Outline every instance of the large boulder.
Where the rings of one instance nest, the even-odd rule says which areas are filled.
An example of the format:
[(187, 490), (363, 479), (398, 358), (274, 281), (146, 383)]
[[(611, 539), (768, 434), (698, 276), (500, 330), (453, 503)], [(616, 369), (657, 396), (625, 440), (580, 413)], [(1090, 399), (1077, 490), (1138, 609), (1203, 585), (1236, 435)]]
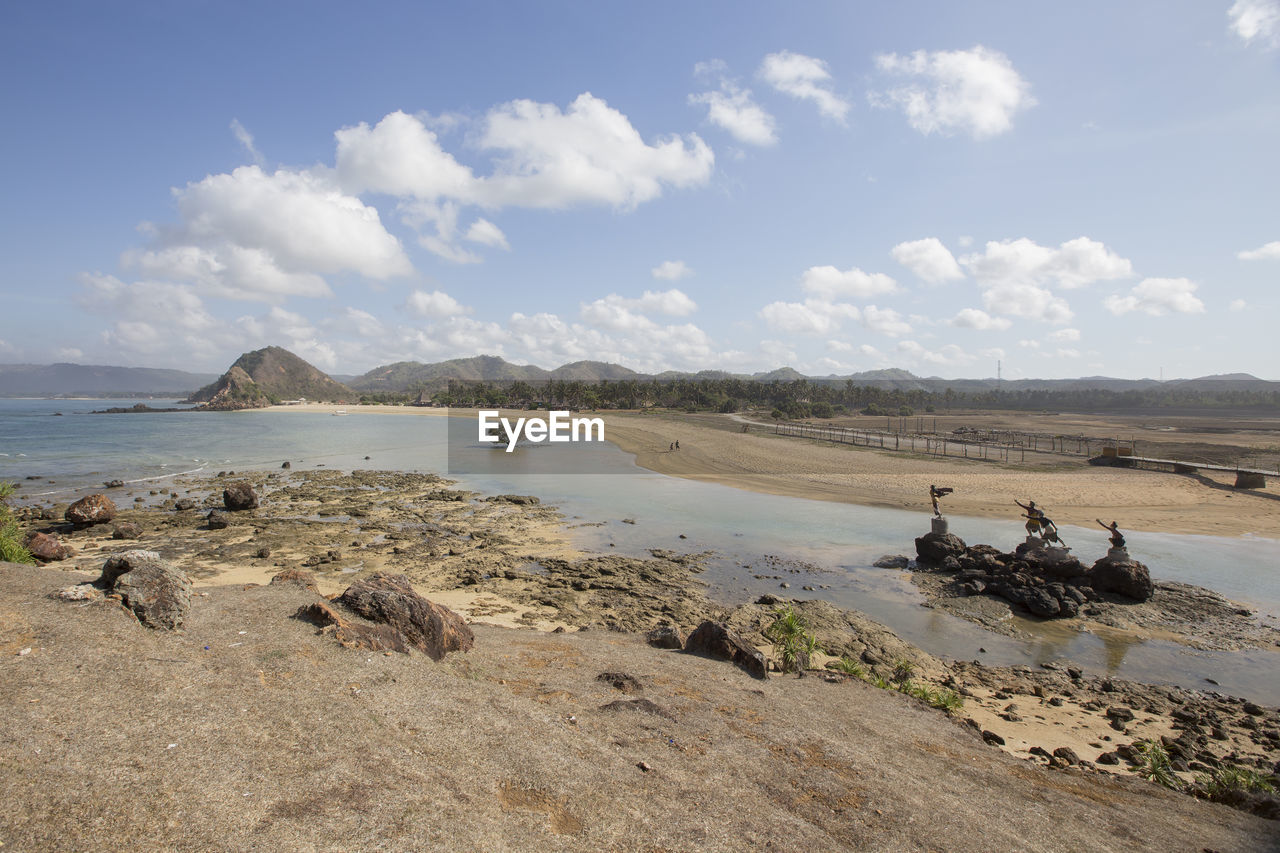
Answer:
[(152, 551), (133, 550), (111, 556), (104, 564), (101, 576), (94, 582), (94, 586), (119, 596), (123, 604), (130, 609), (143, 625), (153, 628), (174, 629), (180, 627), (190, 609), (191, 599), (191, 583), (184, 573)]
[(67, 508), (64, 515), (66, 521), (78, 526), (88, 526), (111, 521), (117, 513), (117, 509), (113, 502), (103, 494), (95, 493), (86, 496), (76, 501)]
[(300, 619), (316, 625), (322, 629), (321, 633), (333, 636), (340, 643), (349, 648), (360, 648), (378, 651), (393, 651), (407, 654), (409, 649), (402, 634), (390, 625), (361, 623), (348, 618), (339, 612), (327, 601), (321, 600), (300, 608), (295, 615)]
[(918, 561), (931, 565), (942, 565), (947, 557), (958, 558), (966, 552), (966, 545), (958, 536), (949, 533), (939, 534), (931, 532), (915, 539)]
[(1091, 585), (1097, 592), (1112, 592), (1140, 602), (1147, 601), (1154, 593), (1154, 584), (1151, 579), (1148, 568), (1143, 564), (1131, 559), (1117, 559), (1107, 556), (1097, 561), (1087, 575)]
[(685, 642), (685, 638), (678, 626), (664, 624), (656, 627), (646, 633), (646, 640), (650, 646), (662, 649), (683, 649)]
[(723, 623), (708, 620), (700, 624), (689, 636), (685, 645), (686, 652), (703, 654), (730, 661), (755, 677), (763, 679), (767, 677), (767, 664), (763, 654), (739, 634), (729, 628)]
[(406, 576), (376, 573), (353, 584), (336, 600), (367, 619), (393, 627), (403, 636), (408, 644), (438, 661), (449, 651), (468, 651), (474, 645), (474, 634), (461, 617), (446, 607), (432, 603), (415, 592)]
[(37, 531), (32, 531), (23, 539), (23, 545), (31, 555), (41, 562), (59, 561), (64, 559), (70, 554), (70, 550), (61, 544), (57, 537)]
[(241, 511), (256, 508), (259, 504), (257, 495), (251, 484), (245, 481), (239, 481), (230, 484), (224, 489), (223, 498), (225, 508), (230, 511)]
[(216, 530), (225, 529), (230, 526), (231, 518), (225, 511), (214, 509), (209, 512), (206, 517), (206, 524), (210, 530)]

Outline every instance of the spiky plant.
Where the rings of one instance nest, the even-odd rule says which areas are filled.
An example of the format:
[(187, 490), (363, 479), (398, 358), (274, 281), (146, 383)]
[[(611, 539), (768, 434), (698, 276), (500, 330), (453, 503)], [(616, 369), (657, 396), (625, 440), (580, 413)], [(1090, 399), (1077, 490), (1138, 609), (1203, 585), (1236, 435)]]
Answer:
[(11, 511), (6, 502), (14, 490), (14, 485), (9, 482), (0, 482), (0, 560), (17, 563), (32, 564), (35, 560), (27, 549), (23, 546), (20, 533)]
[(916, 663), (906, 659), (900, 659), (895, 662), (892, 675), (893, 680), (900, 684), (904, 684), (910, 681), (917, 669)]
[(1276, 794), (1276, 787), (1265, 777), (1253, 769), (1230, 764), (1212, 770), (1210, 774), (1198, 774), (1197, 781), (1213, 800), (1229, 799), (1236, 793), (1243, 792)]
[(862, 664), (852, 659), (845, 655), (831, 665), (835, 670), (847, 675), (860, 679), (866, 679), (867, 675), (866, 671)]
[(1143, 778), (1174, 790), (1181, 789), (1181, 781), (1172, 769), (1171, 760), (1167, 750), (1159, 740), (1147, 739), (1134, 744), (1134, 748), (1139, 759), (1133, 771)]

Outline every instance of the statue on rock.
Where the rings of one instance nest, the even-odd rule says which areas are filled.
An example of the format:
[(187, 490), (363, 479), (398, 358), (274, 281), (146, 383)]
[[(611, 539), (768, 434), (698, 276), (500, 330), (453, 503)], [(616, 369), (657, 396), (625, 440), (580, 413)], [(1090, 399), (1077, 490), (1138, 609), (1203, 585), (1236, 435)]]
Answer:
[(944, 497), (955, 490), (949, 487), (944, 487), (940, 488), (935, 485), (931, 484), (929, 492), (933, 511), (935, 517), (942, 518), (939, 505), (939, 499)]

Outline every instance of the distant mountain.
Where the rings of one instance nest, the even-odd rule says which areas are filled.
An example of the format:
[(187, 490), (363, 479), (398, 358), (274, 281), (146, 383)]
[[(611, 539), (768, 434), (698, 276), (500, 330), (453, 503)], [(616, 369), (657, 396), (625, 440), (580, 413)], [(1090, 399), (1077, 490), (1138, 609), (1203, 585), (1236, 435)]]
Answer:
[(550, 372), (550, 378), (556, 380), (594, 382), (605, 380), (613, 381), (633, 379), (642, 376), (635, 371), (620, 365), (596, 361), (579, 361), (556, 368)]
[(192, 394), (185, 402), (205, 404), (206, 408), (227, 410), (263, 407), (279, 401), (304, 398), (310, 401), (347, 402), (355, 400), (359, 396), (352, 389), (335, 381), (304, 360), (283, 348), (273, 346), (242, 354), (221, 377)]
[(359, 391), (374, 392), (380, 391), (399, 392), (422, 387), (447, 384), (449, 380), (494, 382), (529, 381), (546, 381), (551, 375), (549, 371), (533, 366), (514, 365), (497, 356), (478, 356), (428, 364), (412, 361), (399, 362), (378, 367), (351, 381), (351, 387)]
[(771, 382), (775, 381), (788, 382), (806, 378), (804, 375), (790, 367), (782, 367), (772, 371), (753, 374), (750, 378), (756, 381), (765, 382)]
[(215, 374), (193, 373), (172, 369), (142, 368), (57, 363), (50, 365), (18, 364), (0, 365), (0, 397), (29, 396), (118, 396), (133, 394), (146, 395), (183, 396), (214, 379)]

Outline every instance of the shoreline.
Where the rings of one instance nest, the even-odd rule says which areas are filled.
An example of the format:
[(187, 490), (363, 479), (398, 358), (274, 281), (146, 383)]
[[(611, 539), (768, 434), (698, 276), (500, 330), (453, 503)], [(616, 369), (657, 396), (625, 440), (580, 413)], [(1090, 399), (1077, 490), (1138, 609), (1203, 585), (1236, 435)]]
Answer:
[[(928, 511), (927, 491), (931, 482), (950, 484), (956, 491), (944, 500), (944, 513), (954, 517), (1018, 519), (1020, 512), (1012, 500), (1031, 498), (1050, 508), (1056, 523), (1093, 529), (1096, 518), (1119, 519), (1124, 530), (1232, 537), (1252, 536), (1280, 540), (1280, 484), (1271, 481), (1263, 490), (1233, 489), (1230, 474), (1206, 472), (1193, 477), (1149, 471), (1112, 469), (1051, 458), (1046, 465), (1016, 465), (826, 444), (754, 431), (747, 435), (725, 428), (724, 416), (622, 413), (602, 410), (589, 414), (604, 418), (606, 439), (634, 458), (638, 466), (663, 475), (713, 483), (752, 492), (864, 506)], [(345, 409), (349, 415), (375, 414), (442, 417), (474, 410), (406, 406), (309, 404), (298, 406), (276, 406), (256, 411), (326, 413)], [(679, 437), (683, 448), (673, 454), (667, 447)]]

